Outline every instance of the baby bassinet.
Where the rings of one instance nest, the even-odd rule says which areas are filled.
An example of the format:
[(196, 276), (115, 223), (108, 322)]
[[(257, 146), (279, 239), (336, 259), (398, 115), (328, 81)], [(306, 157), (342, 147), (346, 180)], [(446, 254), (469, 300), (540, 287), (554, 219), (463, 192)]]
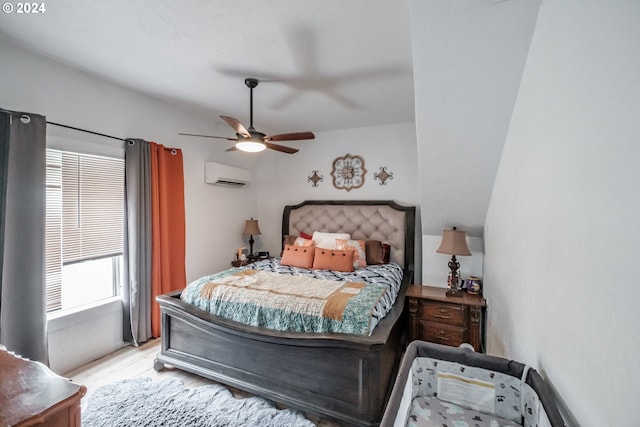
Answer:
[(551, 390), (537, 371), (515, 361), (473, 352), (470, 348), (458, 348), (420, 341), (413, 341), (409, 345), (402, 361), (399, 372), (381, 423), (382, 427), (399, 426), (469, 426), (496, 427), (511, 426), (540, 427), (545, 426), (560, 427), (565, 425), (556, 405)]

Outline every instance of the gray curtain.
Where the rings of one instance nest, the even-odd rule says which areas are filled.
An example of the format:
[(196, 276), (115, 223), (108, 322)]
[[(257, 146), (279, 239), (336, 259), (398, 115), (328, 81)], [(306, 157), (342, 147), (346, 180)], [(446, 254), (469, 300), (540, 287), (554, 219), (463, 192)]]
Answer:
[(151, 327), (151, 228), (152, 224), (151, 211), (151, 188), (150, 155), (148, 142), (140, 139), (128, 139), (125, 145), (125, 167), (126, 221), (125, 276), (123, 290), (124, 315), (123, 324), (123, 337), (125, 341), (132, 342), (136, 345), (148, 340), (152, 336)]
[(48, 364), (45, 293), (45, 225), (46, 203), (46, 118), (35, 114), (10, 111), (0, 109), (0, 242), (0, 265), (1, 269), (0, 288), (0, 343), (21, 356)]

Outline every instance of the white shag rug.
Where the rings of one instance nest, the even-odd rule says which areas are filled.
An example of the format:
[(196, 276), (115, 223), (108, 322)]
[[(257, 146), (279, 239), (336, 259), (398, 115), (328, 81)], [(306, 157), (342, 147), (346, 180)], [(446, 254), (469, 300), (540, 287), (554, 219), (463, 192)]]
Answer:
[(236, 399), (226, 387), (217, 384), (207, 385), (192, 389), (185, 388), (181, 380), (173, 378), (155, 382), (148, 378), (125, 380), (100, 387), (90, 396), (86, 409), (82, 413), (82, 427), (124, 426), (128, 427), (149, 426), (196, 426), (200, 427), (247, 426), (271, 426), (275, 427), (294, 426), (315, 426), (302, 413), (291, 409), (278, 410), (267, 400), (256, 397)]

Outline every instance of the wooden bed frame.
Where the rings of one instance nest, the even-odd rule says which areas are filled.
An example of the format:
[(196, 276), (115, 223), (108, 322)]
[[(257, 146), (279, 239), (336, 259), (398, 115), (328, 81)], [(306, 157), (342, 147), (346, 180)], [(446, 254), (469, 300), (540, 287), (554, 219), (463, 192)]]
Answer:
[(285, 207), (283, 215), (283, 235), (317, 231), (350, 232), (354, 239), (392, 240), (391, 260), (399, 263), (404, 269), (403, 285), (393, 308), (374, 330), (372, 335), (291, 333), (244, 325), (203, 311), (180, 300), (180, 291), (157, 297), (162, 317), (161, 350), (154, 363), (154, 369), (161, 370), (165, 364), (209, 378), (309, 413), (338, 420), (342, 424), (373, 426), (379, 424), (392, 388), (402, 353), (408, 341), (408, 324), (404, 302), (406, 290), (413, 279), (415, 226), (415, 207), (399, 205), (392, 201), (307, 201), (298, 205)]

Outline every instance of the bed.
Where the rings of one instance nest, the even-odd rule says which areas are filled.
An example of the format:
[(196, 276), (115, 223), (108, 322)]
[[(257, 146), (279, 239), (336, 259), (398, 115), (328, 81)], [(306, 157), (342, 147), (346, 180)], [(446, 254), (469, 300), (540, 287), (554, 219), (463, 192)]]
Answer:
[(162, 320), (161, 349), (153, 365), (156, 370), (162, 369), (165, 364), (209, 378), (312, 414), (337, 420), (343, 425), (379, 426), (408, 337), (408, 319), (404, 304), (406, 290), (413, 278), (414, 263), (415, 207), (401, 205), (392, 201), (306, 201), (297, 205), (286, 206), (283, 211), (282, 236), (296, 236), (313, 231), (349, 233), (352, 239), (383, 241), (391, 245), (390, 260), (402, 268), (402, 281), (395, 303), (370, 334), (289, 332), (247, 325), (207, 312), (181, 300), (181, 291), (159, 296)]
[(421, 341), (413, 341), (408, 346), (381, 423), (383, 427), (401, 426), (428, 427), (447, 425), (451, 426), (504, 427), (522, 426), (529, 427), (561, 427), (565, 424), (555, 403), (551, 389), (538, 372), (516, 361), (474, 352), (471, 346), (464, 345), (459, 348)]

